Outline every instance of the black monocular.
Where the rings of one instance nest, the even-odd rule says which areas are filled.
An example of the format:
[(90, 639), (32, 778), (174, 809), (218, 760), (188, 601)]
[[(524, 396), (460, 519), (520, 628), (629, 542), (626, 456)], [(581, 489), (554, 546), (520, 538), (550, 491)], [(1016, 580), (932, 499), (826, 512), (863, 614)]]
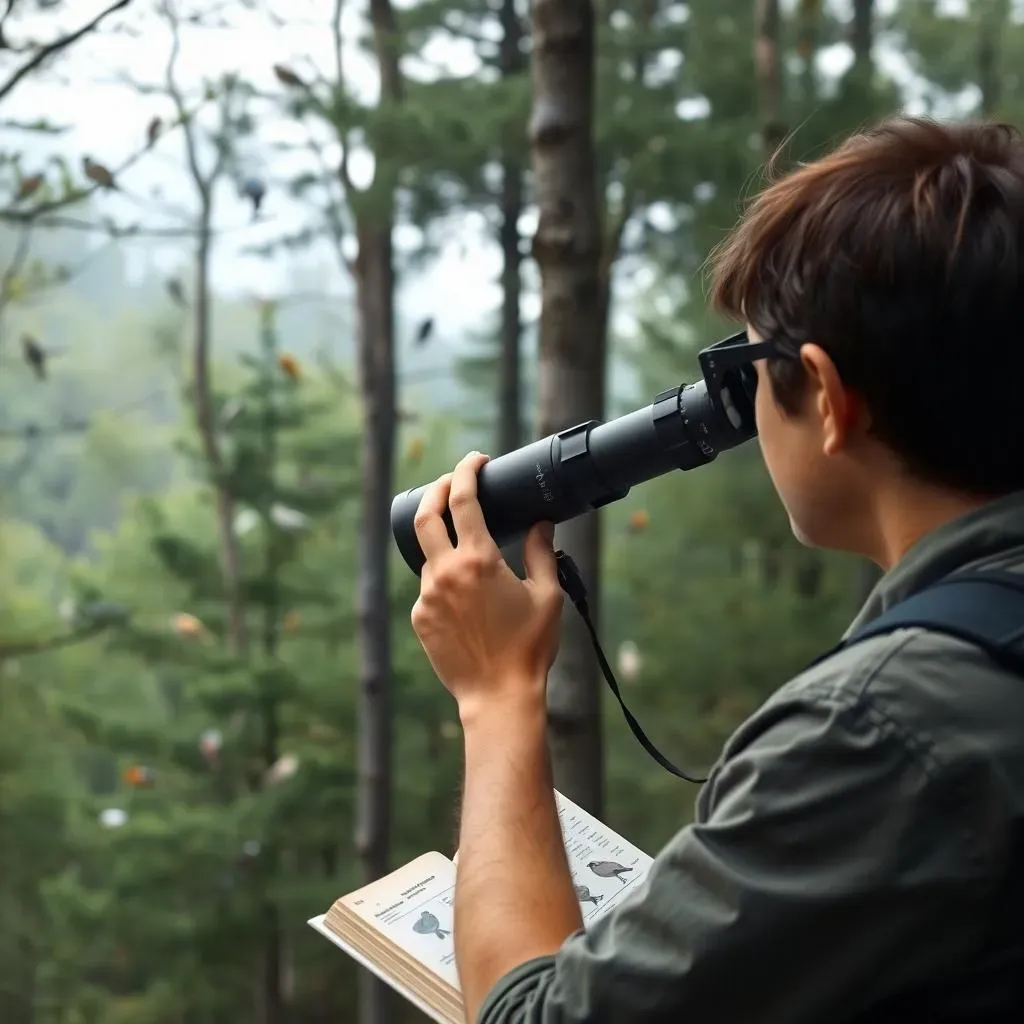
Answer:
[[(522, 538), (534, 524), (543, 521), (558, 524), (626, 497), (632, 486), (676, 470), (690, 470), (713, 461), (719, 453), (737, 447), (756, 436), (754, 405), (757, 376), (752, 362), (772, 353), (771, 342), (749, 342), (744, 331), (702, 350), (698, 357), (703, 379), (693, 384), (683, 383), (658, 395), (650, 405), (608, 422), (589, 420), (489, 461), (478, 474), (478, 497), (489, 532), (500, 548)], [(418, 576), (425, 560), (415, 533), (414, 519), (426, 485), (395, 495), (390, 511), (394, 538), (406, 563)], [(457, 542), (449, 513), (444, 516), (452, 542)]]

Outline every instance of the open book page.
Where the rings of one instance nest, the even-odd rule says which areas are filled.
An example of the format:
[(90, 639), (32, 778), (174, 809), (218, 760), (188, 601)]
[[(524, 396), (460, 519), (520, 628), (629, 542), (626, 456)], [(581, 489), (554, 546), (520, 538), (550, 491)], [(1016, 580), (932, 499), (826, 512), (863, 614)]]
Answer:
[(365, 955), (336, 933), (326, 922), (327, 915), (320, 915), (311, 919), (307, 923), (320, 934), (343, 951), (361, 966), (377, 976), (418, 1009), (429, 1019), (439, 1024), (450, 1024), (454, 1020), (462, 1022), (462, 1013), (452, 1015), (433, 1005), (429, 1001), (400, 980), (396, 975), (370, 957)]
[(452, 932), (455, 869), (453, 863), (439, 853), (433, 852), (422, 855), (384, 878), (342, 898), (339, 902), (388, 938), (418, 962), (453, 987), (458, 988)]
[(612, 829), (556, 791), (555, 797), (568, 860), (585, 925), (592, 923), (622, 901), (626, 893), (634, 891), (646, 876), (653, 862), (652, 858), (616, 834)]

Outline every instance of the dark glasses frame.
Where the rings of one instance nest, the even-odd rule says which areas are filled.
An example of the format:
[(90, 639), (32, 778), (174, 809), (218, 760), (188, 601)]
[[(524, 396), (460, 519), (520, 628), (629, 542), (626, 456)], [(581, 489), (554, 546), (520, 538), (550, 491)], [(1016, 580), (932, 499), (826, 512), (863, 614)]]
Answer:
[(760, 359), (781, 354), (778, 345), (770, 340), (750, 342), (746, 329), (707, 347), (699, 352), (698, 357), (706, 379), (709, 374), (717, 378), (731, 370), (747, 366)]

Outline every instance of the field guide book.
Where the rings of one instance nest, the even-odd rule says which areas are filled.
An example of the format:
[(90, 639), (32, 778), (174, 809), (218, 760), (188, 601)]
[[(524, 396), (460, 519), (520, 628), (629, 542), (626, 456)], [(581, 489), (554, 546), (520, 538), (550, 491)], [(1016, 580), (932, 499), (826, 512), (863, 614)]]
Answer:
[[(311, 919), (308, 924), (373, 973), (438, 1024), (463, 1024), (464, 1017), (456, 970), (452, 929), (456, 862), (437, 852), (426, 853), (386, 876), (335, 901), (326, 914)], [(555, 796), (568, 860), (586, 927), (607, 913), (639, 886), (651, 867), (652, 859), (556, 790)]]

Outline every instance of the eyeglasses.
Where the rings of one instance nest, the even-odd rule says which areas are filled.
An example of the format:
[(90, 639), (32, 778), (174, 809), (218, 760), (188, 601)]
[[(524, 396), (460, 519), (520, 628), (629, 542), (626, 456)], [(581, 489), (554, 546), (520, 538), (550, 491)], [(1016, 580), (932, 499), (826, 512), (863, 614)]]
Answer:
[(781, 354), (779, 347), (775, 342), (768, 340), (756, 342), (750, 341), (747, 331), (743, 330), (703, 349), (699, 354), (700, 362), (706, 378), (709, 372), (719, 378), (731, 370), (743, 368), (760, 359)]

